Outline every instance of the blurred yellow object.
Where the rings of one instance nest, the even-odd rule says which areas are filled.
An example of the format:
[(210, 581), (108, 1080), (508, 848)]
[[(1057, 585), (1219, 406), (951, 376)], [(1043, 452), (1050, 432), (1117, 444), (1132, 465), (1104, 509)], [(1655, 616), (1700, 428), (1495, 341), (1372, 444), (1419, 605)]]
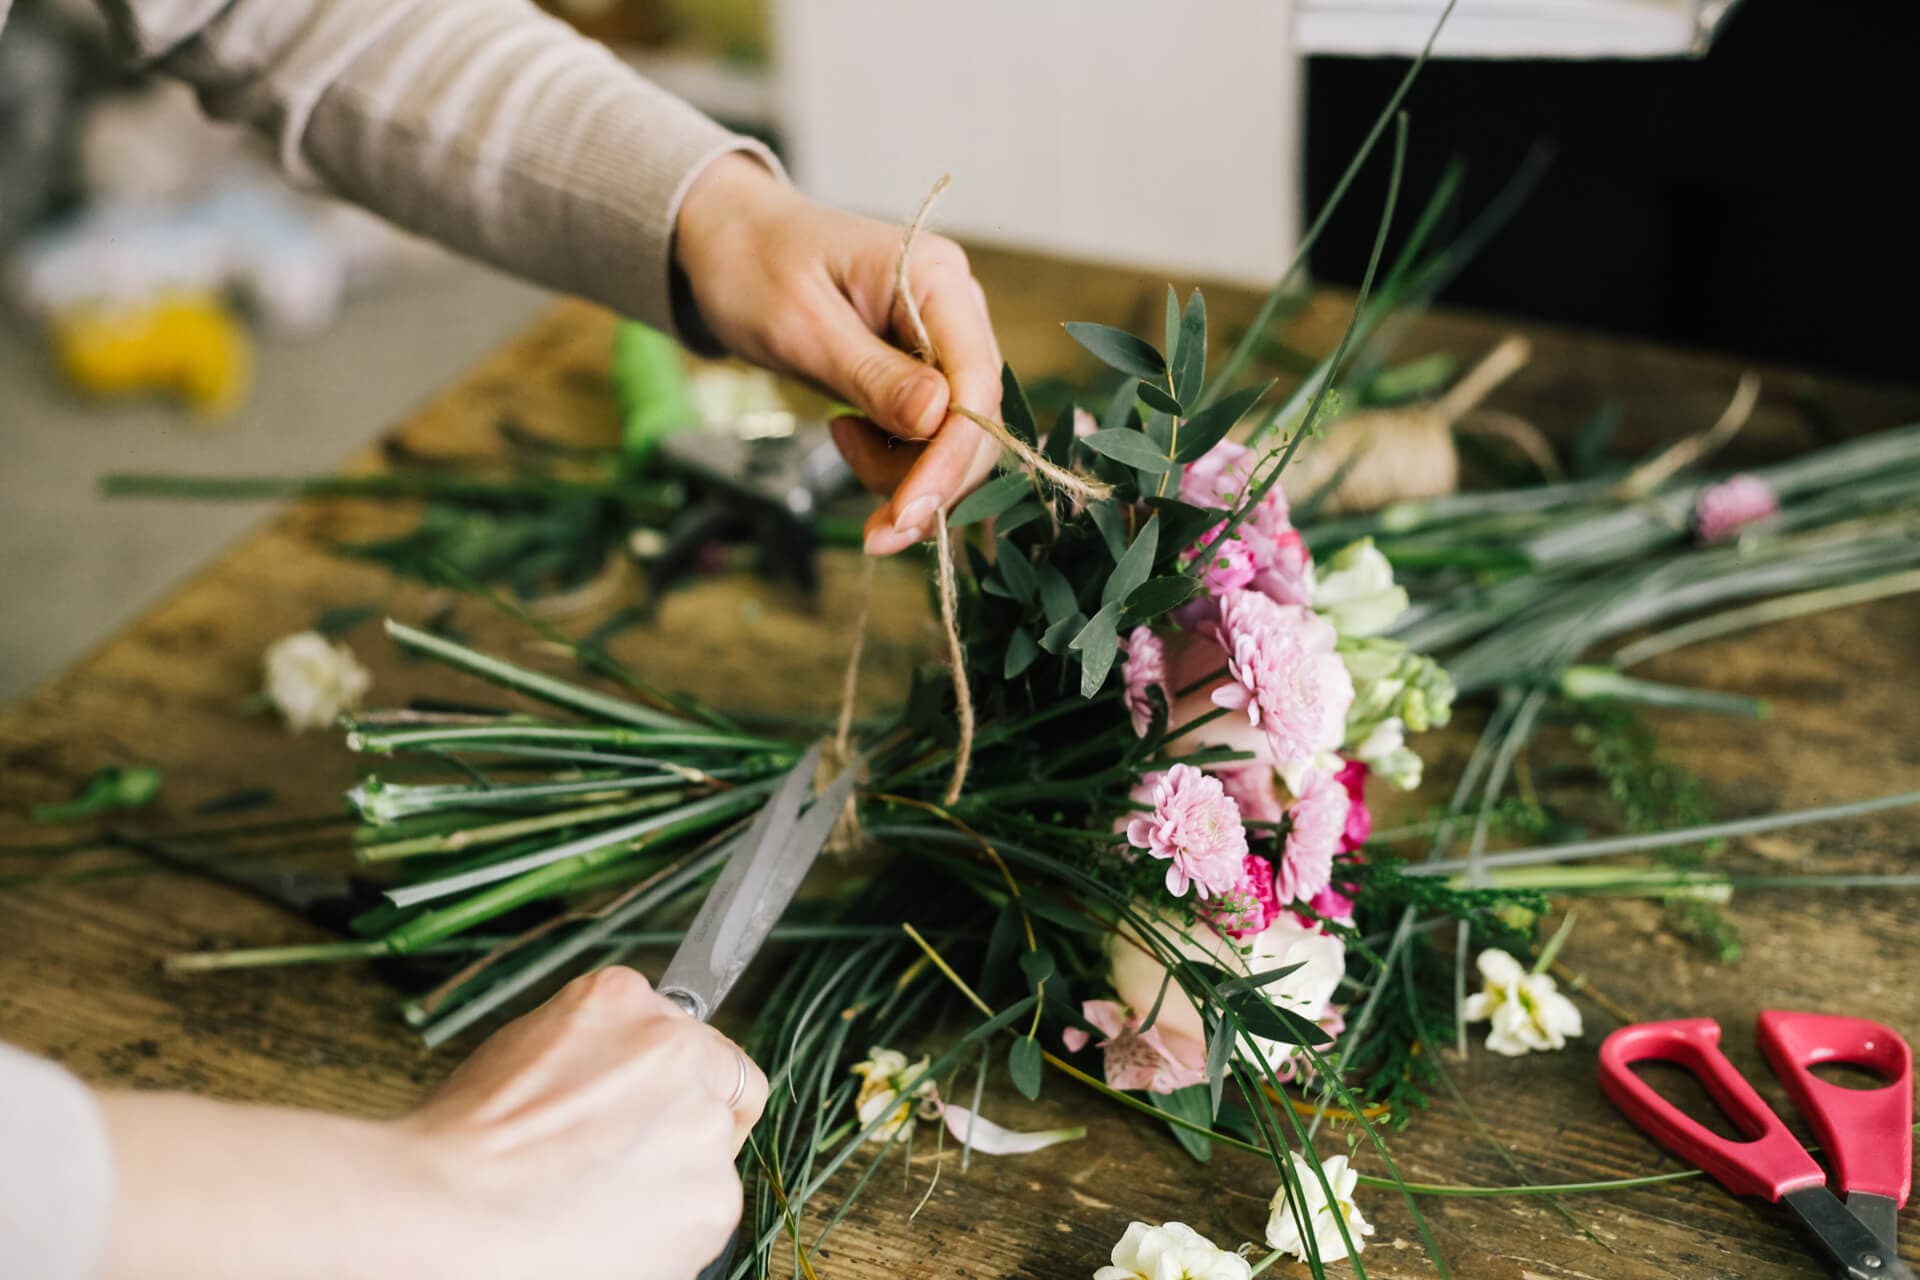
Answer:
[(179, 294), (143, 304), (76, 308), (58, 314), (52, 324), (56, 358), (63, 373), (76, 388), (93, 395), (106, 396), (143, 392), (177, 393), (204, 419), (224, 418), (243, 402), (250, 384), (253, 351), (247, 334), (223, 301), (213, 295)]

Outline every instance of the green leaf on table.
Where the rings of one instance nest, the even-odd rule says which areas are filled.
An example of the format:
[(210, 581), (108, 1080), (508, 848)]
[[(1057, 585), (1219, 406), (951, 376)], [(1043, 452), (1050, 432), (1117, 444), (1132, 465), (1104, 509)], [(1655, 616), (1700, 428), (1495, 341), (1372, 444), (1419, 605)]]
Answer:
[(1101, 600), (1103, 606), (1122, 604), (1150, 577), (1158, 546), (1160, 528), (1158, 516), (1150, 517), (1118, 562), (1104, 587)]
[[(1165, 1094), (1146, 1094), (1147, 1100), (1164, 1113), (1194, 1124), (1205, 1126), (1211, 1122), (1211, 1106), (1206, 1085), (1194, 1085)], [(1209, 1162), (1212, 1150), (1210, 1137), (1181, 1125), (1169, 1124), (1169, 1128), (1175, 1138), (1194, 1160), (1203, 1163)]]
[(339, 639), (354, 628), (384, 612), (384, 606), (377, 602), (366, 602), (359, 604), (336, 606), (324, 610), (311, 622), (311, 629), (330, 639)]
[(1041, 1047), (1036, 1037), (1029, 1035), (1016, 1040), (1010, 1049), (1008, 1061), (1009, 1074), (1015, 1086), (1023, 1096), (1030, 1100), (1037, 1099), (1040, 1093), (1043, 1061)]
[(1179, 431), (1175, 460), (1183, 463), (1197, 460), (1223, 439), (1246, 413), (1274, 384), (1270, 380), (1264, 384), (1248, 387), (1225, 397), (1189, 418)]
[(1117, 603), (1104, 605), (1085, 625), (1069, 644), (1069, 649), (1080, 654), (1082, 666), (1081, 695), (1087, 698), (1093, 697), (1105, 683), (1116, 656), (1118, 647), (1117, 625), (1121, 606)]
[(1143, 432), (1130, 429), (1102, 429), (1085, 438), (1084, 443), (1096, 452), (1136, 469), (1157, 474), (1165, 474), (1173, 463)]
[(1038, 657), (1041, 651), (1037, 643), (1025, 628), (1016, 628), (1010, 635), (1003, 663), (1003, 677), (1010, 680), (1021, 676)]
[(1199, 579), (1181, 574), (1173, 574), (1151, 579), (1138, 585), (1125, 599), (1124, 611), (1128, 621), (1143, 622), (1158, 617), (1179, 607), (1198, 594), (1202, 586)]
[(1159, 380), (1166, 375), (1166, 365), (1161, 353), (1144, 340), (1133, 334), (1111, 326), (1089, 322), (1069, 322), (1064, 326), (1069, 335), (1102, 362), (1124, 374), (1143, 379)]
[(110, 766), (98, 770), (89, 777), (69, 801), (40, 804), (33, 807), (30, 816), (34, 823), (59, 823), (76, 821), (108, 812), (139, 808), (149, 803), (160, 789), (163, 778), (159, 770), (145, 766)]
[(997, 540), (996, 568), (1014, 597), (1024, 604), (1032, 604), (1039, 595), (1039, 576), (1024, 553), (1002, 532)]
[(1154, 409), (1177, 417), (1183, 413), (1180, 401), (1166, 390), (1156, 384), (1142, 381), (1138, 387), (1138, 394), (1140, 399)]
[(1177, 342), (1170, 338), (1168, 349), (1175, 396), (1183, 403), (1196, 403), (1204, 384), (1206, 361), (1206, 324), (1205, 303), (1200, 290), (1195, 288), (1190, 295), (1180, 322)]
[(1095, 503), (1089, 509), (1090, 514), (1111, 556), (1116, 562), (1125, 552), (1128, 544), (1126, 518), (1117, 504), (1107, 503)]
[(1034, 445), (1037, 440), (1037, 428), (1029, 402), (1011, 366), (1003, 363), (1002, 374), (1002, 397), (1001, 410), (1002, 420), (1016, 438), (1029, 445)]
[(1012, 507), (1031, 491), (1031, 476), (1025, 470), (1001, 476), (986, 483), (954, 507), (948, 514), (947, 522), (949, 527), (959, 527), (996, 516)]

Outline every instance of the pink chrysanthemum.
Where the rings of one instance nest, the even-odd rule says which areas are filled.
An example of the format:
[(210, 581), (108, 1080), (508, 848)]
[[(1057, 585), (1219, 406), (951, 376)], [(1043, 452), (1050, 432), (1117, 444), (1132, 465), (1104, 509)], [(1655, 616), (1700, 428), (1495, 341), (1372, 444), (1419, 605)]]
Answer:
[(1751, 475), (1739, 474), (1703, 490), (1697, 497), (1693, 515), (1697, 540), (1703, 544), (1713, 544), (1730, 538), (1746, 527), (1776, 514), (1780, 508), (1778, 498), (1766, 483)]
[(1358, 760), (1348, 760), (1334, 776), (1344, 789), (1349, 799), (1349, 807), (1340, 849), (1340, 853), (1350, 853), (1362, 847), (1370, 836), (1372, 828), (1372, 817), (1365, 798), (1365, 789), (1371, 770), (1367, 764)]
[(1242, 592), (1222, 598), (1219, 633), (1228, 656), (1229, 682), (1212, 692), (1214, 705), (1246, 712), (1251, 723), (1264, 729), (1276, 762), (1284, 765), (1307, 761), (1337, 748), (1345, 735), (1345, 718), (1355, 695), (1351, 677), (1335, 649), (1337, 636), (1332, 625), (1304, 607), (1279, 604), (1259, 593)]
[(1276, 889), (1283, 902), (1310, 900), (1331, 884), (1334, 859), (1341, 845), (1349, 807), (1347, 793), (1331, 774), (1315, 773), (1287, 812), (1290, 822), (1283, 853), (1276, 871)]
[(1281, 913), (1282, 905), (1275, 889), (1275, 873), (1268, 859), (1255, 853), (1244, 858), (1242, 880), (1232, 891), (1209, 902), (1205, 917), (1224, 933), (1236, 938), (1245, 938), (1264, 932)]
[(1165, 885), (1173, 896), (1183, 896), (1190, 884), (1203, 899), (1228, 892), (1238, 885), (1248, 847), (1238, 808), (1226, 794), (1219, 781), (1186, 764), (1175, 764), (1154, 781), (1152, 814), (1137, 816), (1129, 822), (1126, 834), (1129, 843), (1169, 862)]
[[(1113, 1001), (1097, 1000), (1083, 1003), (1081, 1016), (1105, 1037), (1099, 1043), (1104, 1052), (1104, 1072), (1108, 1086), (1122, 1090), (1144, 1090), (1162, 1095), (1206, 1081), (1204, 1065), (1185, 1061), (1170, 1048), (1158, 1027), (1140, 1032), (1138, 1020), (1123, 1006)], [(1080, 1028), (1068, 1028), (1061, 1037), (1068, 1050), (1077, 1052), (1086, 1047), (1092, 1038)]]
[(1217, 765), (1215, 772), (1228, 796), (1233, 799), (1240, 812), (1243, 822), (1279, 823), (1285, 815), (1276, 790), (1273, 770), (1265, 764)]
[(1172, 701), (1166, 682), (1166, 657), (1163, 642), (1150, 628), (1141, 625), (1129, 635), (1126, 642), (1126, 658), (1122, 666), (1125, 702), (1136, 736), (1145, 736), (1154, 721), (1154, 707), (1148, 691), (1158, 687), (1163, 707)]

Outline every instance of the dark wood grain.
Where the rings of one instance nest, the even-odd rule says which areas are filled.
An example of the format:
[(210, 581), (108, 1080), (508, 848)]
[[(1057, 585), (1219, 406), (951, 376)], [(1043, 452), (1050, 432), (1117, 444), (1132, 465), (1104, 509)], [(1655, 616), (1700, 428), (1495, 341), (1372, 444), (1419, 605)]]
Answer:
[[(560, 670), (562, 663), (492, 612), (328, 555), (327, 542), (391, 529), (405, 515), (345, 501), (290, 510), (248, 537), (123, 633), (0, 715), (0, 877), (44, 871), (48, 880), (0, 889), (0, 1036), (54, 1056), (101, 1085), (175, 1088), (378, 1115), (402, 1110), (444, 1074), (469, 1042), (432, 1054), (393, 1016), (393, 990), (362, 964), (181, 978), (162, 973), (160, 959), (181, 949), (306, 939), (311, 931), (247, 897), (168, 873), (61, 879), (126, 863), (101, 850), (24, 854), (16, 846), (50, 839), (22, 816), (106, 763), (153, 762), (167, 771), (163, 799), (136, 824), (153, 831), (257, 821), (260, 815), (195, 820), (194, 806), (244, 787), (271, 786), (277, 814), (335, 815), (356, 768), (333, 734), (292, 735), (245, 709), (263, 647), (332, 606), (371, 602), (415, 622), (450, 604), (475, 642)], [(936, 1155), (923, 1140), (910, 1167), (879, 1176), (822, 1255), (826, 1276), (1086, 1276), (1132, 1218), (1185, 1220), (1222, 1241), (1258, 1238), (1274, 1183), (1259, 1161), (1227, 1154), (1199, 1169), (1157, 1128), (1052, 1078), (1040, 1103), (993, 1095), (988, 1111), (1009, 1123), (1085, 1121), (1089, 1139), (1027, 1158), (976, 1160), (964, 1175), (951, 1151), (918, 1217)], [(1701, 774), (1722, 817), (1856, 798), (1920, 785), (1920, 610), (1911, 599), (1883, 602), (1676, 652), (1647, 665), (1644, 675), (1766, 695), (1776, 710), (1767, 723), (1673, 715), (1657, 720), (1666, 748)], [(1825, 1008), (1865, 1014), (1920, 1032), (1914, 894), (1751, 891), (1728, 910), (1749, 944), (1737, 966), (1714, 965), (1663, 930), (1657, 907), (1631, 902), (1586, 904), (1563, 958), (1599, 991), (1640, 1018), (1703, 1014), (1722, 1020), (1731, 1056), (1783, 1106), (1750, 1041), (1759, 1008)], [(1478, 1280), (1530, 1277), (1792, 1277), (1821, 1275), (1777, 1212), (1700, 1182), (1561, 1200), (1577, 1231), (1540, 1199), (1423, 1199), (1454, 1274)], [(1594, 1047), (1614, 1021), (1586, 998), (1587, 1037), (1562, 1054), (1506, 1061), (1478, 1050), (1452, 1067), (1477, 1115), (1439, 1104), (1390, 1141), (1408, 1179), (1484, 1186), (1515, 1182), (1508, 1156), (1539, 1182), (1619, 1177), (1675, 1167), (1612, 1112), (1593, 1087)], [(650, 677), (732, 708), (831, 714), (851, 623), (857, 559), (828, 556), (818, 609), (744, 577), (705, 582), (672, 597), (655, 627), (625, 636), (618, 652)], [(1637, 447), (1703, 428), (1720, 412), (1741, 368), (1725, 359), (1522, 325), (1537, 356), (1493, 402), (1564, 436), (1610, 399), (1623, 407), (1623, 441)], [(569, 304), (406, 420), (395, 435), (421, 448), (490, 451), (501, 412), (551, 436), (606, 440), (615, 426), (604, 378), (610, 319)], [(1066, 317), (1141, 324), (1160, 307), (1161, 282), (984, 252), (975, 261), (995, 303), (1003, 344), (1030, 376), (1082, 358), (1057, 326)], [(1738, 448), (1759, 458), (1920, 417), (1920, 393), (1766, 370), (1766, 393)], [(1738, 842), (1732, 864), (1798, 872), (1905, 869), (1920, 847), (1911, 813)], [(922, 586), (907, 564), (882, 567), (861, 702), (875, 710), (899, 698), (910, 663), (931, 646)], [(376, 699), (473, 696), (473, 686), (428, 664), (402, 662), (366, 627), (351, 638), (376, 675)], [(1377, 1190), (1361, 1202), (1379, 1229), (1363, 1259), (1373, 1276), (1431, 1275), (1406, 1205)], [(1431, 742), (1427, 788), (1386, 805), (1382, 825), (1428, 810), (1459, 770), (1476, 715)], [(1514, 325), (1444, 312), (1423, 319), (1407, 348), (1476, 355)], [(1303, 346), (1329, 346), (1344, 313), (1339, 296), (1320, 295), (1297, 324)], [(1216, 336), (1252, 313), (1251, 298), (1210, 290)], [(339, 827), (315, 831), (305, 866), (346, 866)], [(1551, 733), (1540, 759), (1572, 755)], [(1333, 1132), (1322, 1150), (1343, 1149), (1351, 1134)]]

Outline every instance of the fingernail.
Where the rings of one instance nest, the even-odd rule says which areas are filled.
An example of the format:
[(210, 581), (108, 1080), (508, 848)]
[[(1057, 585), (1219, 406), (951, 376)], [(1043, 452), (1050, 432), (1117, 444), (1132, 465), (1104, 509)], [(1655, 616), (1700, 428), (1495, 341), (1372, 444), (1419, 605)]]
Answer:
[(896, 409), (900, 423), (915, 435), (929, 435), (939, 425), (938, 421), (927, 421), (933, 409), (933, 403), (939, 392), (939, 385), (936, 379), (923, 376), (914, 379), (898, 394)]
[(937, 506), (937, 499), (931, 495), (923, 495), (907, 503), (898, 513), (892, 525), (896, 532), (914, 534), (917, 541), (921, 537)]

